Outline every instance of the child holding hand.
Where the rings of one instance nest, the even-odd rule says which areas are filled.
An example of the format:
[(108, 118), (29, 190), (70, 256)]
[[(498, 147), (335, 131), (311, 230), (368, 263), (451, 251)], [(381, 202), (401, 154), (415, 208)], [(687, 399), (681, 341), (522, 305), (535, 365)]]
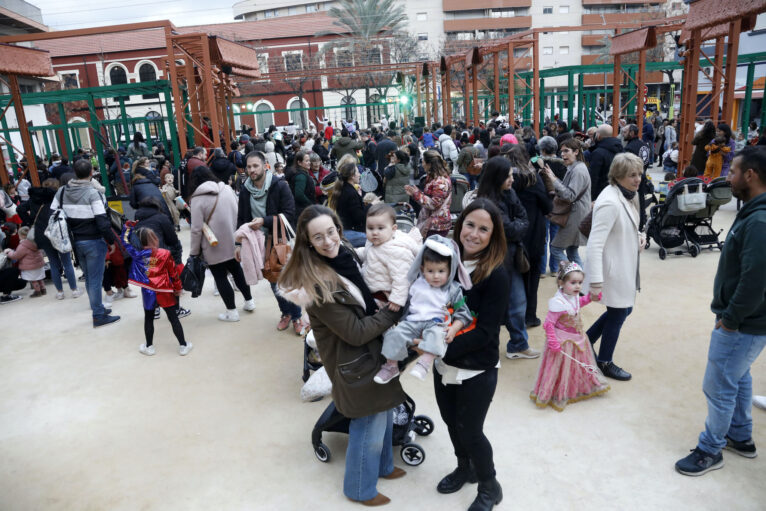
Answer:
[(583, 330), (580, 308), (588, 304), (593, 300), (600, 301), (601, 293), (597, 297), (579, 296), (584, 278), (584, 271), (576, 262), (561, 261), (558, 276), (559, 290), (549, 301), (549, 310), (543, 326), (547, 339), (546, 348), (542, 356), (536, 384), (529, 397), (541, 408), (549, 406), (561, 412), (567, 404), (605, 393), (610, 388), (597, 367), (594, 354), (588, 339)]

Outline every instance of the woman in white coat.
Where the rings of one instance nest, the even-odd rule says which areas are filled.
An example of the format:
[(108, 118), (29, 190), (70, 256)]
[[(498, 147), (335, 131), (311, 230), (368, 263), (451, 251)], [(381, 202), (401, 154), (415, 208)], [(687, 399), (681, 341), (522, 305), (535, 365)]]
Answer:
[(600, 193), (593, 207), (592, 227), (587, 246), (587, 278), (592, 299), (603, 291), (602, 302), (608, 309), (588, 330), (587, 334), (592, 345), (601, 338), (597, 362), (604, 375), (614, 379), (628, 381), (632, 375), (613, 363), (612, 358), (622, 325), (634, 306), (636, 293), (639, 288), (639, 252), (642, 245), (639, 230), (639, 200), (637, 193), (643, 171), (643, 164), (640, 158), (630, 153), (617, 154), (610, 167), (608, 177), (610, 185)]

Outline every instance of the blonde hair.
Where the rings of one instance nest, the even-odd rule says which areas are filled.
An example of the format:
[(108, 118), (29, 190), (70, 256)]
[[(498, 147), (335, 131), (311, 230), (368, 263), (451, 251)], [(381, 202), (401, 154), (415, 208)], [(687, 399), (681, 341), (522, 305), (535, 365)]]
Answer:
[(27, 238), (28, 234), (30, 230), (30, 227), (26, 226), (22, 226), (24, 227), (20, 227), (18, 231), (19, 237), (26, 238)]
[(354, 176), (357, 171), (357, 164), (353, 161), (349, 161), (343, 162), (344, 157), (340, 159), (342, 163), (338, 165), (337, 170), (338, 176), (328, 196), (327, 206), (333, 211), (337, 211), (337, 206), (344, 184), (350, 180)]
[(313, 205), (306, 208), (301, 214), (297, 221), (295, 243), (290, 258), (281, 273), (278, 282), (279, 288), (296, 291), (302, 290), (309, 299), (311, 304), (334, 303), (333, 293), (341, 286), (341, 282), (336, 272), (329, 267), (311, 246), (309, 239), (308, 224), (313, 220), (322, 216), (330, 216), (338, 231), (338, 235), (342, 238), (342, 226), (338, 217), (332, 210), (324, 206)]
[(641, 158), (631, 153), (624, 152), (615, 155), (608, 172), (608, 177), (610, 185), (616, 185), (621, 180), (625, 178), (631, 171), (636, 170), (641, 174), (644, 168), (644, 164)]

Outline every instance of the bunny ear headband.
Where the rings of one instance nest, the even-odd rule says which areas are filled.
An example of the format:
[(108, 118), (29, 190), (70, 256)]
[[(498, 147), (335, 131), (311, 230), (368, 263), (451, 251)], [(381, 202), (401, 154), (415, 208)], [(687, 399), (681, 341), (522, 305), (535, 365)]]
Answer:
[(468, 290), (472, 288), (472, 282), (469, 274), (459, 257), (460, 252), (456, 242), (450, 239), (451, 247), (432, 239), (427, 239), (424, 244), (425, 246), (443, 256), (452, 258), (456, 264), (456, 274), (463, 289)]

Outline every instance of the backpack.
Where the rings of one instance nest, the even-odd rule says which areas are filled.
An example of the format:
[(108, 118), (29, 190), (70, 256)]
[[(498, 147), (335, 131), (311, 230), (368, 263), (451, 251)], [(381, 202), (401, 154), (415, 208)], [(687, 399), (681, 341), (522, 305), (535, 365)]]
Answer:
[(639, 149), (638, 155), (644, 163), (644, 167), (647, 168), (651, 165), (652, 161), (651, 160), (651, 154), (650, 149), (648, 145), (644, 143)]
[(245, 165), (243, 163), (243, 156), (241, 152), (237, 150), (232, 150), (228, 156), (229, 161), (234, 164), (238, 168), (245, 168)]
[(375, 174), (371, 169), (365, 168), (360, 177), (360, 187), (364, 193), (375, 192), (379, 186), (379, 182)]
[(45, 236), (49, 239), (52, 245), (58, 252), (65, 253), (72, 252), (73, 245), (67, 223), (67, 217), (63, 210), (63, 201), (65, 192), (68, 187), (64, 187), (62, 190), (58, 209), (52, 213), (49, 219), (48, 225), (44, 232)]

